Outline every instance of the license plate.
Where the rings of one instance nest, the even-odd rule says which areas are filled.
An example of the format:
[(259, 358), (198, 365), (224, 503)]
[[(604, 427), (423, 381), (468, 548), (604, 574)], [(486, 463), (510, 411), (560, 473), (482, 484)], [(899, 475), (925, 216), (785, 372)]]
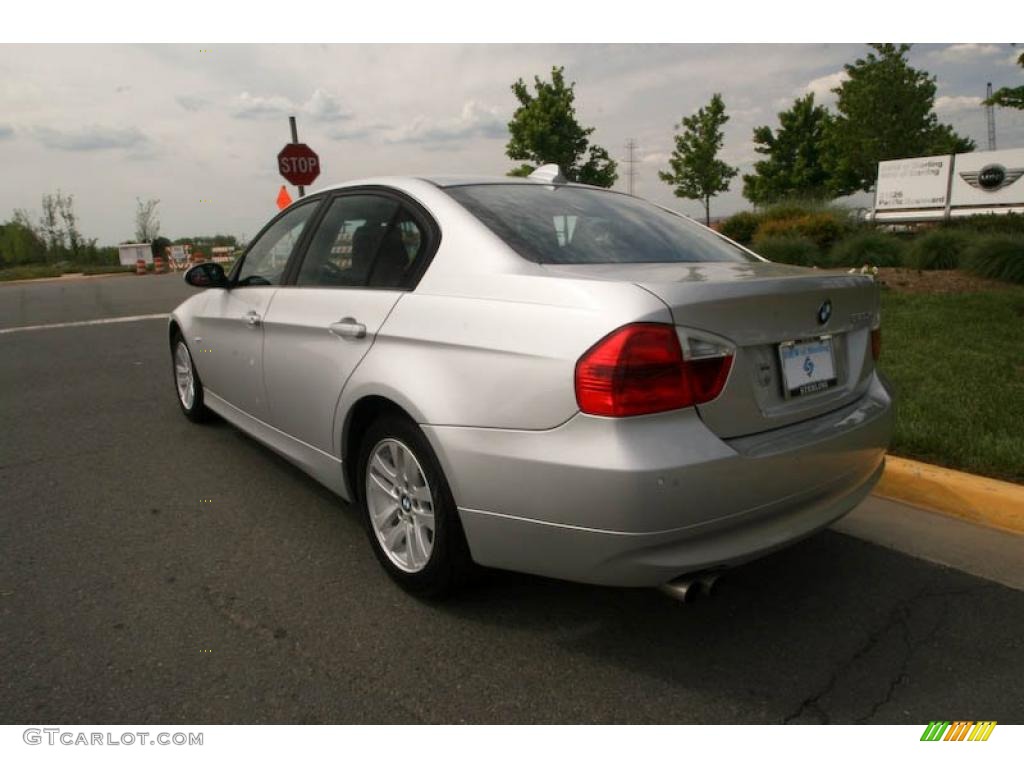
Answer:
[(780, 343), (779, 352), (781, 361), (784, 390), (787, 397), (801, 396), (822, 391), (834, 386), (837, 382), (831, 336), (825, 336), (817, 338)]

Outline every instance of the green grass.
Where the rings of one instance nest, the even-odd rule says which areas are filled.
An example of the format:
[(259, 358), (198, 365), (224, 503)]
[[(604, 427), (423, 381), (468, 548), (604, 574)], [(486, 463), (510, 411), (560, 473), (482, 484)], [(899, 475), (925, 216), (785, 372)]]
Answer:
[(78, 274), (91, 275), (129, 273), (135, 273), (135, 266), (107, 265), (76, 265), (66, 262), (59, 264), (50, 265), (32, 264), (0, 269), (0, 281), (6, 281), (43, 278), (59, 277), (63, 274)]
[(57, 277), (61, 276), (61, 270), (53, 266), (47, 265), (30, 264), (0, 269), (0, 281), (8, 281), (40, 278)]
[(897, 420), (891, 452), (897, 455), (1024, 484), (1024, 288), (1009, 287), (1005, 290), (971, 294), (916, 294), (882, 291), (882, 352), (880, 368), (895, 386)]

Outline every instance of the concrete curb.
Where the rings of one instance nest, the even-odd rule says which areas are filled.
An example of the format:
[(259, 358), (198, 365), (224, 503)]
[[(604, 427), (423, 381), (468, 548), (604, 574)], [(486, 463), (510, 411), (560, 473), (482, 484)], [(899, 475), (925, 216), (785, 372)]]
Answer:
[(885, 471), (874, 491), (876, 495), (967, 520), (974, 523), (1018, 534), (1024, 534), (1024, 486), (961, 472), (893, 456), (887, 456)]
[(13, 280), (0, 280), (0, 286), (11, 285), (19, 285), (35, 283), (52, 282), (73, 282), (131, 275), (135, 276), (135, 272), (125, 272), (113, 272), (90, 275), (86, 275), (81, 273), (67, 273), (63, 275), (55, 277), (29, 278)]

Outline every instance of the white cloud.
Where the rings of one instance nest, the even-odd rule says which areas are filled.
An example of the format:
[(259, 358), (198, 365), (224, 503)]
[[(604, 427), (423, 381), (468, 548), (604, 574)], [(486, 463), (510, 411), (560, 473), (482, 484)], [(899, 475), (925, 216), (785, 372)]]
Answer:
[(191, 112), (196, 112), (204, 108), (209, 103), (207, 99), (201, 97), (188, 95), (181, 95), (176, 97), (176, 101), (184, 110)]
[(388, 140), (397, 143), (416, 143), (428, 145), (440, 145), (474, 138), (497, 139), (507, 135), (507, 116), (500, 108), (483, 106), (475, 101), (468, 101), (464, 104), (459, 117), (434, 119), (419, 115), (407, 124), (396, 129), (388, 136)]
[(670, 153), (658, 152), (650, 152), (639, 157), (638, 162), (648, 164), (657, 164), (659, 165), (667, 163), (670, 157)]
[(330, 122), (351, 119), (352, 113), (344, 109), (340, 100), (330, 93), (320, 88), (315, 88), (309, 99), (300, 105), (285, 97), (277, 95), (269, 96), (254, 95), (247, 92), (242, 93), (232, 101), (230, 111), (232, 116), (241, 119), (279, 118), (283, 116), (301, 114), (321, 122)]
[(255, 119), (279, 117), (294, 112), (295, 108), (290, 100), (281, 96), (272, 96), (268, 97), (253, 95), (248, 92), (243, 92), (233, 100), (230, 109), (232, 116), (241, 119)]
[(940, 59), (948, 61), (962, 61), (968, 59), (986, 57), (995, 55), (1000, 52), (1000, 47), (992, 44), (964, 43), (962, 44), (954, 44), (935, 52), (933, 56)]
[(306, 103), (302, 106), (302, 111), (311, 118), (323, 121), (329, 121), (346, 120), (352, 117), (352, 113), (344, 109), (339, 99), (324, 90), (317, 88)]
[(816, 102), (820, 103), (824, 102), (828, 102), (835, 99), (835, 95), (833, 89), (837, 88), (849, 78), (844, 69), (839, 71), (816, 78), (810, 81), (802, 88), (794, 92), (795, 97), (802, 96), (809, 92), (814, 94)]
[(975, 96), (940, 96), (935, 99), (934, 105), (936, 112), (947, 113), (951, 113), (960, 112), (978, 109), (981, 105), (981, 99)]
[(32, 130), (35, 136), (46, 148), (72, 151), (86, 151), (139, 148), (147, 143), (146, 137), (136, 127), (118, 128), (96, 125), (90, 125), (75, 129), (63, 130), (38, 125)]

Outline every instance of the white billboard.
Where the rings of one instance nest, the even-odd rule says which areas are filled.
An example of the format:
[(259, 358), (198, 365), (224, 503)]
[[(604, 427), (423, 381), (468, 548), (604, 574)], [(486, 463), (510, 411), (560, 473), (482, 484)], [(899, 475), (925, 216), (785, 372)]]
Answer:
[(999, 212), (998, 209), (1010, 209), (1024, 213), (1024, 148), (998, 151), (962, 154), (955, 157), (951, 190), (951, 215), (962, 215), (981, 212)]
[(944, 215), (947, 202), (949, 175), (953, 157), (949, 155), (892, 160), (879, 163), (875, 203), (875, 213), (907, 211), (923, 212), (930, 211), (935, 218)]
[(873, 218), (879, 221), (922, 221), (987, 213), (1024, 212), (1024, 149), (1007, 150), (901, 159), (879, 162)]
[(136, 243), (132, 244), (122, 244), (118, 246), (119, 252), (119, 263), (126, 266), (129, 265), (134, 266), (137, 260), (141, 259), (148, 263), (152, 263), (152, 252), (150, 243)]

